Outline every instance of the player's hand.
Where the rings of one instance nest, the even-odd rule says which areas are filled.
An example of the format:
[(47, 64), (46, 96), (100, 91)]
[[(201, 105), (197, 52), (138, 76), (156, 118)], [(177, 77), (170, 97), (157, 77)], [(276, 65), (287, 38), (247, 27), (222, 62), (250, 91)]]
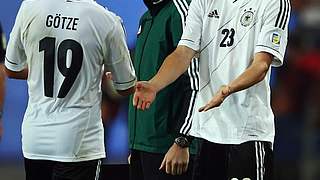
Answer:
[(199, 112), (205, 112), (213, 108), (220, 106), (223, 102), (226, 97), (230, 95), (230, 87), (225, 85), (224, 85), (222, 86), (221, 86), (217, 93), (214, 96), (207, 104), (199, 109)]
[(133, 106), (134, 106), (138, 109), (144, 110), (149, 108), (151, 104), (154, 100), (156, 96), (156, 89), (152, 86), (150, 82), (145, 81), (141, 81), (136, 83), (136, 87), (133, 99)]
[(189, 160), (189, 149), (188, 147), (184, 148), (180, 147), (174, 143), (168, 151), (165, 156), (163, 160), (159, 169), (164, 171), (168, 174), (175, 175), (180, 175), (186, 172), (188, 168)]

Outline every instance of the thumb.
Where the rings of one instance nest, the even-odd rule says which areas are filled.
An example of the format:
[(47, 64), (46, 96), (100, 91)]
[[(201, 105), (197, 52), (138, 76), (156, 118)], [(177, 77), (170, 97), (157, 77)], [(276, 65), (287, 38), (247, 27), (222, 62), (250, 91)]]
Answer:
[(166, 155), (163, 160), (159, 169), (160, 170), (165, 170), (166, 162)]

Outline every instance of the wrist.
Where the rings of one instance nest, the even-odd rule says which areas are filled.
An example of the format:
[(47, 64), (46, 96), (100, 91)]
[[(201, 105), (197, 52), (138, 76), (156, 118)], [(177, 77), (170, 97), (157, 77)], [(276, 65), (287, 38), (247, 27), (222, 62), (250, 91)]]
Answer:
[(189, 150), (189, 149), (188, 145), (187, 147), (182, 147), (178, 145), (175, 143), (174, 142), (172, 146), (176, 149), (183, 150)]
[(179, 132), (177, 137), (181, 137), (180, 136), (184, 137), (188, 140), (189, 144), (191, 144), (194, 138), (194, 137), (186, 134), (180, 133)]
[(225, 93), (225, 97), (227, 97), (232, 94), (232, 89), (230, 85), (223, 85), (223, 87), (225, 90), (224, 95)]
[(191, 143), (188, 139), (188, 138), (184, 136), (180, 136), (176, 138), (175, 137), (174, 144), (180, 147), (181, 148), (187, 148), (189, 147)]
[(152, 79), (148, 81), (153, 89), (156, 93), (161, 90), (160, 85), (159, 85), (155, 82), (158, 82), (154, 79), (156, 78), (152, 78)]

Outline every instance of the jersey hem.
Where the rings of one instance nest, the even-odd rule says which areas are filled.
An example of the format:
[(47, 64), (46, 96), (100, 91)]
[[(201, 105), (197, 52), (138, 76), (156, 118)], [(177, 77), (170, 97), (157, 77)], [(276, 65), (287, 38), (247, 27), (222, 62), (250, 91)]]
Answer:
[(194, 50), (194, 51), (198, 51), (199, 50), (199, 46), (192, 42), (187, 40), (181, 39), (178, 44), (178, 46), (182, 46), (180, 45), (186, 46)]
[(251, 141), (264, 141), (269, 142), (273, 144), (274, 142), (274, 136), (270, 136), (263, 138), (256, 137), (252, 138), (242, 139), (218, 139), (204, 135), (200, 133), (192, 132), (190, 132), (191, 135), (195, 137), (204, 139), (213, 143), (222, 144), (240, 144)]
[(55, 156), (41, 155), (23, 152), (24, 157), (28, 159), (37, 160), (48, 160), (62, 162), (76, 162), (87, 161), (99, 159), (105, 158), (106, 156), (105, 152), (103, 153), (96, 154), (84, 156), (85, 157), (63, 157)]

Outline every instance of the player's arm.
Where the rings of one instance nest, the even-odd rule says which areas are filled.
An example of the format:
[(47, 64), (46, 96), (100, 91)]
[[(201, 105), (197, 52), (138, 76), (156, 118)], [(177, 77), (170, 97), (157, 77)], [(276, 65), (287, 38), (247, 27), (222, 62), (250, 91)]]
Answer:
[(111, 74), (113, 78), (108, 78), (113, 80), (113, 84), (116, 90), (119, 94), (123, 96), (127, 96), (135, 92), (135, 88), (136, 78), (135, 73), (130, 56), (128, 48), (126, 42), (125, 33), (123, 27), (119, 18), (115, 17), (115, 22), (114, 20), (113, 28), (108, 35), (105, 41), (106, 43), (106, 48), (104, 53), (105, 55), (105, 60), (104, 62), (105, 66), (105, 70)]
[(159, 91), (173, 82), (187, 70), (192, 60), (196, 53), (194, 50), (186, 46), (181, 45), (183, 46), (178, 46), (175, 51), (168, 56), (165, 60), (160, 69), (154, 77), (149, 81), (151, 85), (155, 88), (156, 92), (158, 92)]
[(5, 70), (6, 76), (10, 78), (15, 79), (26, 80), (28, 77), (28, 68), (25, 68), (21, 71), (14, 71), (7, 69), (9, 68), (4, 68)]
[(144, 110), (149, 108), (151, 103), (155, 99), (156, 93), (165, 87), (173, 82), (182, 74), (186, 71), (190, 64), (192, 59), (196, 52), (192, 49), (188, 47), (183, 45), (179, 45), (174, 52), (169, 55), (164, 61), (160, 69), (154, 77), (150, 81), (145, 81), (137, 82), (136, 87), (136, 91), (133, 98), (133, 105), (140, 109)]
[(10, 34), (10, 38), (8, 44), (6, 52), (5, 63), (5, 70), (6, 74), (9, 78), (20, 79), (27, 79), (28, 77), (28, 70), (26, 62), (26, 56), (24, 48), (22, 41), (23, 37), (22, 36), (22, 28), (21, 28), (24, 22), (23, 18), (23, 14), (25, 10), (25, 1), (23, 1), (16, 18), (14, 26)]
[(248, 88), (258, 83), (264, 79), (271, 65), (273, 59), (273, 55), (270, 54), (265, 52), (260, 52), (256, 54), (252, 63), (246, 71), (228, 85), (229, 87), (229, 93), (232, 93), (240, 91)]
[(263, 18), (264, 23), (259, 34), (258, 40), (255, 49), (254, 48), (255, 55), (252, 63), (247, 70), (234, 80), (229, 83), (229, 84), (222, 86), (208, 104), (198, 110), (201, 111), (206, 111), (212, 108), (219, 106), (223, 102), (225, 98), (231, 94), (248, 88), (258, 83), (264, 79), (271, 65), (276, 66), (282, 66), (286, 47), (287, 46), (288, 26), (290, 15), (290, 1), (285, 0), (283, 5), (280, 5), (280, 1), (276, 0), (271, 0), (265, 7), (265, 12)]
[(227, 85), (224, 85), (220, 87), (220, 88), (213, 98), (203, 107), (199, 109), (200, 112), (209, 110), (210, 109), (219, 106), (224, 100), (226, 98), (233, 93), (246, 89), (258, 83), (264, 79), (271, 65), (273, 59), (273, 55), (270, 54), (265, 52), (261, 52), (256, 54), (252, 63), (247, 70), (238, 77), (232, 81)]
[(200, 42), (201, 38), (203, 14), (205, 9), (203, 1), (199, 0), (193, 0), (190, 4), (185, 28), (182, 36), (178, 46), (175, 51), (168, 56), (165, 60), (157, 74), (153, 78), (147, 82), (138, 82), (136, 85), (136, 91), (134, 95), (133, 101), (133, 105), (142, 110), (148, 108), (153, 101), (156, 95), (156, 93), (177, 79), (180, 75), (186, 71), (192, 59), (200, 48)]

